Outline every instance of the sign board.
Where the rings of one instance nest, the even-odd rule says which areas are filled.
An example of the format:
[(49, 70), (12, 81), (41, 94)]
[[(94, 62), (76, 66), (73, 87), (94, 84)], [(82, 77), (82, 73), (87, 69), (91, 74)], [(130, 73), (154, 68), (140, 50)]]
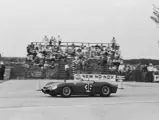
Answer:
[(125, 76), (117, 76), (116, 79), (119, 80), (125, 80)]
[(58, 69), (54, 68), (55, 69), (50, 69), (48, 68), (45, 73), (46, 76), (45, 77), (49, 78), (55, 76), (55, 75), (58, 71)]
[(43, 75), (42, 71), (35, 71), (31, 73), (31, 76), (36, 78), (40, 77), (44, 76)]
[(159, 82), (159, 75), (154, 75), (154, 82)]
[(105, 80), (116, 81), (116, 75), (112, 75), (106, 74), (107, 75), (99, 74), (75, 74), (74, 76), (74, 80), (81, 80), (79, 79), (88, 80)]

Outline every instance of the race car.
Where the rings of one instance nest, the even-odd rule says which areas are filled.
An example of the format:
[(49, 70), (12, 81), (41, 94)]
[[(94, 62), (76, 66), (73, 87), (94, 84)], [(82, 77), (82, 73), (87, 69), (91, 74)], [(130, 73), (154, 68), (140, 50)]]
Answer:
[(59, 82), (50, 82), (45, 85), (42, 89), (41, 91), (45, 94), (50, 94), (48, 95), (54, 96), (61, 95), (63, 97), (70, 97), (72, 95), (85, 95), (94, 96), (98, 94), (103, 97), (107, 97), (110, 96), (111, 93), (116, 93), (118, 88), (118, 85), (115, 83), (114, 83), (107, 81), (92, 81), (76, 80), (70, 80), (72, 81), (61, 82), (63, 83)]

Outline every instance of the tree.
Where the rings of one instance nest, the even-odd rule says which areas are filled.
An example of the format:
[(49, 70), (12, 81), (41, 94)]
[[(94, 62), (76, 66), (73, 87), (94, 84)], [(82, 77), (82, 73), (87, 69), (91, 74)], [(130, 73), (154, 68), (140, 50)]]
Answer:
[(157, 24), (159, 24), (159, 8), (154, 5), (153, 6), (154, 8), (153, 9), (154, 11), (153, 12), (154, 16), (150, 16), (151, 19)]

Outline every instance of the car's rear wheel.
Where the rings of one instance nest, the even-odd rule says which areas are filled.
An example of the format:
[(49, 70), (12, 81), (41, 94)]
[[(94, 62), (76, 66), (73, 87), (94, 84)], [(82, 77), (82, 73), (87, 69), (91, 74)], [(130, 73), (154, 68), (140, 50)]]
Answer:
[(63, 87), (61, 91), (61, 96), (64, 97), (70, 97), (72, 92), (71, 88), (67, 86), (65, 87)]
[(99, 94), (103, 97), (107, 97), (110, 96), (111, 92), (111, 88), (108, 86), (106, 85), (102, 87), (101, 90), (101, 94)]

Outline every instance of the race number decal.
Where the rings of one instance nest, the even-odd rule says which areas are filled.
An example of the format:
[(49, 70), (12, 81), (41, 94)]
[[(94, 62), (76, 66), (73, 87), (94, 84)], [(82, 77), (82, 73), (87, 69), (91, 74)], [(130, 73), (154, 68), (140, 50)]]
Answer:
[(91, 84), (86, 84), (85, 87), (86, 92), (91, 92), (93, 85)]

